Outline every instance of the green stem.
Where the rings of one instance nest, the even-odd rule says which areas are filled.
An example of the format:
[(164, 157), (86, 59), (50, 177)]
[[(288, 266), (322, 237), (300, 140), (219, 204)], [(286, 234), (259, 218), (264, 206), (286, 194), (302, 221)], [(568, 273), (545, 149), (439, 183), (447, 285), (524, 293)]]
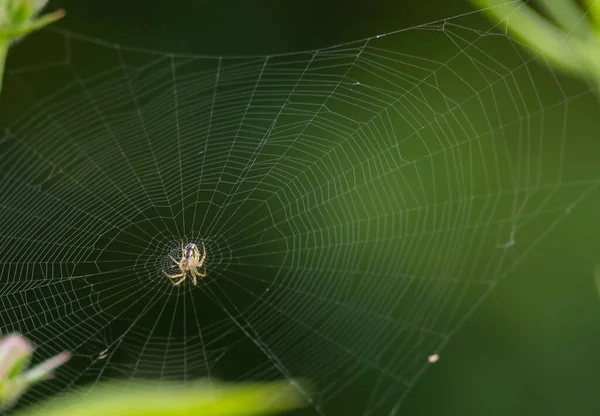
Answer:
[(575, 1), (569, 0), (539, 0), (539, 4), (556, 23), (563, 28), (565, 34), (575, 36), (581, 39), (586, 40), (593, 38), (595, 33), (587, 17), (583, 13), (581, 9)]
[(595, 24), (595, 27), (598, 34), (600, 34), (600, 2), (596, 0), (584, 0), (584, 2), (587, 7), (587, 12), (591, 15), (592, 19)]
[(8, 51), (8, 42), (4, 40), (0, 40), (0, 97), (1, 95), (3, 82), (3, 78), (6, 60), (7, 55)]
[(30, 33), (38, 30), (60, 19), (65, 16), (65, 12), (62, 9), (55, 12), (41, 17), (25, 25), (14, 26), (8, 25), (0, 28), (0, 36), (1, 36), (15, 40), (26, 35)]
[(563, 32), (559, 28), (526, 4), (520, 1), (508, 3), (503, 0), (470, 0), (477, 6), (490, 15), (503, 26), (506, 26), (511, 34), (527, 44), (532, 50), (557, 67), (578, 75), (581, 71), (579, 57), (575, 55), (567, 41)]

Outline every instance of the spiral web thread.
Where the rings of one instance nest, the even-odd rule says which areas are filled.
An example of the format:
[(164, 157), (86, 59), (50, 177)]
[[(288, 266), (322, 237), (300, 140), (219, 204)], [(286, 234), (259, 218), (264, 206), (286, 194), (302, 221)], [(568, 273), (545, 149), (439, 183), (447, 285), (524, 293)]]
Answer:
[[(247, 57), (189, 56), (126, 48), (66, 32), (48, 31), (32, 36), (11, 52), (2, 103), (4, 135), (0, 140), (0, 318), (3, 332), (19, 331), (37, 344), (40, 358), (68, 349), (75, 356), (51, 381), (38, 385), (22, 400), (26, 405), (82, 385), (110, 379), (214, 380), (262, 380), (307, 378), (317, 387), (312, 392), (295, 385), (305, 395), (312, 413), (328, 415), (345, 408), (352, 414), (395, 414), (429, 363), (426, 357), (439, 352), (501, 279), (526, 259), (528, 253), (598, 185), (600, 175), (577, 138), (569, 135), (570, 108), (592, 96), (590, 88), (566, 80), (529, 55), (515, 41), (489, 27), (478, 29), (482, 19), (462, 16), (328, 48), (280, 55)], [(181, 243), (206, 244), (208, 276), (195, 288), (189, 279), (175, 288), (162, 272), (177, 273), (170, 256), (179, 259)], [(590, 162), (587, 176), (573, 173), (568, 166)]]

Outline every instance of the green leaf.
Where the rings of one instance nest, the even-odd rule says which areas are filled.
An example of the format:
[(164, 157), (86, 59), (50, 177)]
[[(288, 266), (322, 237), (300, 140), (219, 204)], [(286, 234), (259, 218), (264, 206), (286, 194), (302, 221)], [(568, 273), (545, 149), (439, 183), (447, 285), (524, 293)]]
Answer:
[(569, 34), (576, 36), (582, 39), (588, 39), (593, 38), (595, 34), (587, 18), (575, 2), (571, 0), (539, 0), (539, 3), (547, 14)]
[(18, 377), (24, 372), (30, 361), (31, 357), (30, 354), (19, 359), (10, 370), (10, 371), (7, 376), (8, 380), (17, 378)]
[(594, 23), (596, 31), (600, 36), (600, 1), (596, 0), (583, 0), (583, 2), (587, 7), (587, 11)]
[(571, 47), (562, 31), (524, 3), (519, 1), (506, 3), (506, 0), (470, 0), (477, 6), (481, 8), (507, 28), (507, 30), (533, 50), (558, 68), (571, 72), (581, 74), (581, 68), (577, 53)]
[(3, 381), (0, 386), (0, 411), (5, 410), (13, 406), (14, 404), (25, 391), (27, 386), (19, 379), (12, 380)]
[(7, 40), (12, 40), (17, 39), (42, 28), (60, 19), (65, 16), (65, 12), (62, 10), (58, 10), (58, 11), (45, 15), (25, 25), (20, 26), (12, 25), (6, 25), (0, 28), (0, 39)]
[(24, 24), (33, 17), (34, 12), (29, 2), (19, 1), (13, 2), (14, 9), (11, 12), (11, 24), (18, 25)]
[[(29, 18), (24, 18), (27, 11), (31, 12), (32, 3), (28, 3), (29, 10), (24, 2), (20, 4), (20, 9), (15, 11), (14, 7), (14, 3), (9, 2), (4, 11), (4, 19), (8, 19), (8, 21), (0, 21), (0, 91), (1, 93), (6, 58), (11, 42), (15, 41), (24, 36), (32, 32), (40, 29), (62, 18), (65, 14), (64, 10), (60, 10), (43, 16), (33, 21), (27, 21), (34, 17), (29, 15)], [(38, 6), (42, 7), (46, 3), (37, 1)], [(0, 8), (2, 5), (3, 0), (0, 0)], [(33, 12), (38, 11), (36, 8)]]
[(109, 415), (132, 416), (184, 416), (198, 415), (207, 416), (216, 415), (223, 416), (244, 415), (248, 416), (273, 414), (291, 410), (306, 406), (309, 402), (302, 392), (306, 391), (307, 386), (288, 381), (263, 384), (241, 384), (237, 385), (221, 384), (210, 384), (205, 380), (186, 384), (165, 382), (135, 382), (130, 384), (122, 381), (98, 385), (88, 391), (82, 390), (20, 412), (16, 416), (62, 416), (66, 415), (89, 416), (104, 416)]

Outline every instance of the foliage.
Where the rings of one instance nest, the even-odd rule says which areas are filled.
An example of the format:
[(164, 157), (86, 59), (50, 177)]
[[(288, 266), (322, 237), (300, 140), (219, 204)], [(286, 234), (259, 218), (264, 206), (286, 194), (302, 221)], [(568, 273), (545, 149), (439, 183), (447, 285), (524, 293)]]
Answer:
[[(291, 381), (262, 384), (244, 384), (236, 385), (216, 384), (203, 380), (186, 384), (158, 382), (139, 382), (133, 383), (121, 381), (97, 385), (91, 390), (81, 390), (41, 404), (19, 414), (23, 416), (46, 416), (70, 414), (82, 416), (117, 414), (125, 416), (130, 415), (218, 415), (266, 415), (297, 408), (307, 404), (306, 399), (300, 394), (301, 388), (295, 381)], [(27, 369), (35, 349), (33, 344), (17, 333), (3, 337), (0, 343), (0, 410), (12, 407), (31, 385), (52, 378), (53, 371), (70, 359), (70, 354), (66, 352), (59, 354), (28, 370)]]
[(592, 82), (599, 88), (600, 84), (600, 0), (583, 0), (586, 9), (581, 8), (575, 0), (537, 0), (538, 12), (526, 2), (521, 0), (470, 0), (477, 6), (481, 8), (511, 34), (552, 65), (559, 69)]
[(259, 384), (210, 384), (205, 380), (186, 384), (162, 382), (127, 382), (121, 381), (98, 384), (90, 391), (82, 390), (39, 405), (17, 414), (20, 416), (61, 416), (65, 415), (94, 416), (116, 415), (125, 416), (181, 416), (186, 415), (223, 416), (246, 415), (244, 416), (268, 415), (291, 410), (305, 406), (308, 402), (299, 392), (299, 385), (288, 381)]
[(52, 377), (52, 372), (57, 368), (69, 360), (70, 356), (69, 352), (64, 352), (43, 362), (28, 370), (27, 369), (32, 357), (35, 348), (30, 342), (20, 335), (16, 334), (12, 334), (3, 338), (0, 342), (0, 409), (10, 408), (26, 391), (32, 385)]
[(44, 15), (38, 18), (36, 17), (46, 5), (47, 0), (0, 0), (0, 92), (1, 92), (5, 62), (9, 47), (24, 36), (62, 18), (65, 14), (63, 10)]

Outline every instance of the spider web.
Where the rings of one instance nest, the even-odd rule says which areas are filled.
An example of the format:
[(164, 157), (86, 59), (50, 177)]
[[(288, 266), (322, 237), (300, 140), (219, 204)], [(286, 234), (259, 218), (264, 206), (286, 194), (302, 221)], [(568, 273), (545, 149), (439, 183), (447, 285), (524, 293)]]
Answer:
[[(3, 332), (19, 331), (38, 344), (40, 358), (69, 349), (75, 356), (53, 379), (36, 387), (21, 400), (25, 405), (76, 387), (108, 379), (215, 380), (261, 380), (306, 378), (315, 384), (315, 391), (300, 390), (306, 397), (310, 414), (395, 414), (429, 364), (428, 355), (438, 354), (486, 296), (599, 182), (600, 172), (579, 138), (569, 135), (570, 110), (578, 100), (590, 99), (592, 88), (566, 80), (529, 55), (513, 40), (472, 16), (461, 16), (332, 47), (279, 55), (242, 57), (181, 55), (122, 47), (68, 32), (48, 31), (30, 37), (11, 52), (2, 99), (4, 134), (0, 141), (0, 317)], [(189, 279), (177, 288), (162, 273), (178, 273), (169, 256), (179, 258), (182, 241), (206, 244), (208, 276), (193, 288)]]

